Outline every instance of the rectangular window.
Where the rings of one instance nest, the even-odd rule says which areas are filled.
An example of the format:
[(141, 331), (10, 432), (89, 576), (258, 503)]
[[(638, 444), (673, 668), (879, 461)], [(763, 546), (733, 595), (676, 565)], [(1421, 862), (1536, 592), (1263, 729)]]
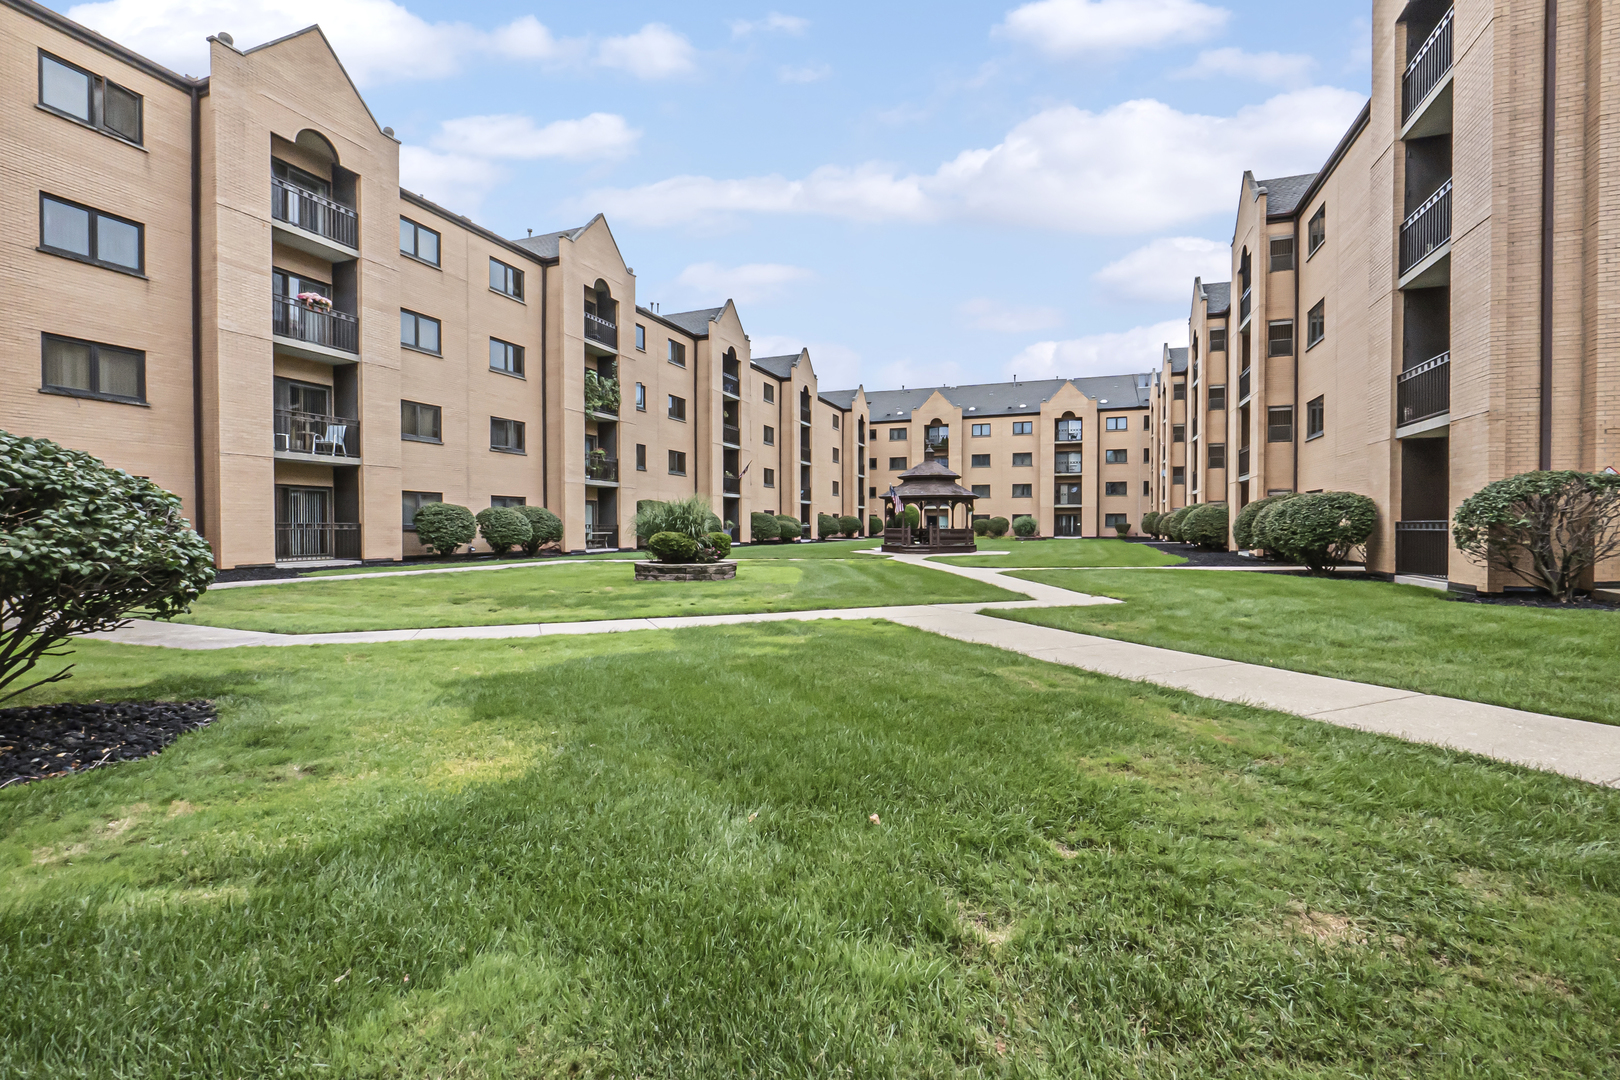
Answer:
[(1270, 271), (1275, 272), (1289, 271), (1295, 269), (1295, 260), (1294, 239), (1290, 236), (1270, 239)]
[(141, 273), (144, 268), (144, 228), (141, 224), (103, 213), (94, 209), (41, 193), (41, 248), (49, 252), (111, 268)]
[(670, 419), (681, 421), (686, 420), (686, 399), (673, 395), (668, 395), (668, 410), (667, 414)]
[(647, 466), (646, 462), (647, 454), (645, 444), (635, 444), (635, 467), (637, 471), (647, 471)]
[(1207, 449), (1207, 465), (1210, 470), (1226, 468), (1226, 443), (1211, 443)]
[(668, 472), (672, 475), (686, 475), (686, 453), (677, 451), (672, 450), (668, 452)]
[(840, 448), (834, 446), (831, 451), (832, 455), (832, 463), (840, 463)]
[(440, 265), (440, 234), (407, 218), (400, 217), (400, 250), (403, 254), (436, 267)]
[(521, 421), (491, 417), (490, 422), (490, 446), (492, 450), (514, 453), (525, 453), (525, 424)]
[(991, 454), (975, 454), (971, 456), (971, 468), (988, 468), (991, 464)]
[(1326, 208), (1324, 204), (1313, 214), (1308, 223), (1308, 254), (1313, 255), (1326, 240)]
[(1032, 484), (1013, 484), (1011, 487), (1011, 497), (1014, 499), (1028, 499), (1032, 498)]
[(402, 400), (401, 405), (401, 426), (402, 438), (409, 441), (418, 441), (436, 443), (442, 443), (441, 429), (442, 407)]
[(1208, 350), (1211, 353), (1227, 351), (1227, 331), (1224, 326), (1217, 328), (1210, 328), (1208, 334)]
[(145, 352), (46, 334), (42, 338), (42, 389), (48, 392), (134, 403), (145, 403)]
[(80, 121), (135, 144), (142, 143), (142, 96), (101, 77), (42, 51), (39, 55), (39, 102), (48, 109)]
[(497, 371), (518, 376), (524, 375), (524, 350), (522, 346), (492, 338), (489, 345), (490, 369)]
[(1274, 406), (1267, 409), (1268, 443), (1291, 442), (1293, 438), (1293, 415), (1292, 406)]
[(1209, 411), (1226, 410), (1226, 389), (1224, 385), (1209, 387), (1207, 393), (1207, 407)]
[(1185, 466), (1174, 466), (1172, 469), (1172, 485), (1181, 486), (1185, 484)]
[(991, 434), (991, 425), (987, 423), (976, 423), (971, 425), (971, 433), (972, 437), (989, 437)]
[(907, 468), (907, 458), (903, 457), (890, 457), (888, 463), (888, 469), (891, 471), (897, 471), (904, 472)]
[(832, 481), (832, 495), (837, 498), (840, 494), (840, 481)]
[(1110, 416), (1105, 418), (1105, 430), (1112, 431), (1123, 431), (1128, 430), (1128, 417), (1122, 416)]
[(635, 385), (635, 407), (637, 411), (646, 412), (646, 402), (647, 398), (645, 384), (638, 382)]
[(440, 354), (440, 322), (436, 319), (406, 310), (401, 309), (400, 330), (400, 339), (403, 346), (437, 355)]
[(490, 286), (492, 290), (519, 300), (523, 299), (523, 271), (490, 257)]
[(1142, 493), (1143, 497), (1151, 497), (1151, 482), (1144, 480), (1143, 483), (1143, 489)]
[(1013, 422), (1013, 435), (1031, 435), (1033, 432), (1033, 421)]
[(982, 485), (977, 484), (972, 486), (972, 491), (976, 498), (983, 498), (987, 499), (991, 497), (991, 486), (986, 484)]
[(436, 492), (402, 491), (402, 528), (406, 531), (415, 531), (415, 516), (418, 509), (430, 503), (438, 503), (443, 501), (442, 493)]
[(1325, 432), (1325, 400), (1323, 396), (1318, 396), (1307, 403), (1307, 430), (1306, 439), (1310, 440), (1322, 436)]
[(1186, 384), (1184, 380), (1176, 380), (1173, 384), (1173, 391), (1172, 398), (1176, 401), (1184, 401), (1186, 398)]
[(1123, 497), (1128, 495), (1128, 482), (1124, 481), (1110, 481), (1105, 483), (1105, 495), (1111, 497)]
[(1083, 430), (1083, 422), (1079, 419), (1064, 419), (1056, 421), (1055, 436), (1057, 442), (1076, 442), (1081, 441)]
[(770, 468), (765, 468), (762, 472), (762, 482), (764, 487), (771, 488), (775, 488), (775, 470)]
[(1268, 328), (1268, 356), (1272, 357), (1293, 355), (1294, 349), (1293, 341), (1294, 325), (1293, 320), (1284, 320), (1269, 323)]
[(1311, 308), (1308, 314), (1307, 327), (1307, 349), (1316, 346), (1325, 336), (1325, 297)]
[(1181, 424), (1172, 425), (1172, 442), (1177, 443), (1181, 443), (1186, 441), (1186, 426)]
[(668, 341), (668, 362), (682, 367), (686, 367), (686, 349), (684, 343), (672, 340)]
[(1032, 467), (1033, 463), (1033, 456), (1031, 452), (1025, 452), (1012, 454), (1012, 463), (1013, 467)]
[(841, 419), (839, 414), (835, 412), (831, 415), (832, 423), (833, 430), (839, 430), (840, 428)]
[(874, 457), (869, 459), (869, 467), (874, 470), (878, 469), (879, 462), (878, 458)]
[(1127, 449), (1109, 449), (1105, 451), (1105, 463), (1110, 464), (1128, 464), (1129, 457), (1129, 453)]
[(498, 508), (512, 508), (523, 507), (527, 505), (526, 497), (508, 496), (492, 496), (490, 502), (491, 507)]
[(762, 442), (766, 445), (775, 445), (775, 428), (766, 424), (763, 428)]
[(1142, 460), (1143, 464), (1150, 464), (1151, 460), (1151, 448), (1143, 448), (1143, 453)]
[(763, 401), (767, 403), (775, 403), (775, 387), (773, 383), (766, 381), (762, 383), (762, 393)]
[(1128, 526), (1128, 515), (1121, 513), (1110, 513), (1105, 515), (1105, 528), (1114, 529), (1118, 526)]
[(903, 427), (890, 428), (888, 435), (889, 441), (904, 441), (907, 439), (908, 429)]
[(646, 347), (646, 330), (644, 326), (640, 324), (636, 324), (634, 329), (635, 331), (635, 348), (639, 351), (645, 351)]

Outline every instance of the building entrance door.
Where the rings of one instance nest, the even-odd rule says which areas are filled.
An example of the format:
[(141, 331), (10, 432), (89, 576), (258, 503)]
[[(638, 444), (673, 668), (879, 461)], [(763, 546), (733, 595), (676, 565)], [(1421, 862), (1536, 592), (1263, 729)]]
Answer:
[(1062, 537), (1077, 537), (1081, 535), (1080, 514), (1057, 514), (1055, 520), (1054, 535)]

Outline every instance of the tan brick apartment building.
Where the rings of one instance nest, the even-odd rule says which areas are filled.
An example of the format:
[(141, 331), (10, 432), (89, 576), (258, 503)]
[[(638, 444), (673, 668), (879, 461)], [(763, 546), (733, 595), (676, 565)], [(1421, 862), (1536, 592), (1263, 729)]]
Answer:
[[(1169, 359), (1154, 381), (1154, 408), (1163, 431), (1185, 399), (1189, 430), (1182, 486), (1172, 456), (1155, 475), (1155, 507), (1224, 499), (1234, 507), (1278, 491), (1354, 490), (1375, 498), (1383, 513), (1369, 550), (1370, 569), (1447, 577), (1457, 586), (1496, 590), (1507, 584), (1460, 557), (1448, 540), (1450, 510), (1492, 480), (1540, 468), (1597, 470), (1620, 466), (1620, 29), (1620, 3), (1534, 0), (1374, 0), (1372, 99), (1319, 174), (1264, 180), (1243, 176), (1233, 240), (1231, 284), (1195, 282), (1185, 374)], [(1620, 577), (1611, 566), (1598, 579)]]

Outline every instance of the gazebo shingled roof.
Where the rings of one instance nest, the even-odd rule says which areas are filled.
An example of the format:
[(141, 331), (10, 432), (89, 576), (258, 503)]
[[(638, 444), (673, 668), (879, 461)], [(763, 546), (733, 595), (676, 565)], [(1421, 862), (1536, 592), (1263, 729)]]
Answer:
[(894, 490), (902, 501), (942, 498), (973, 500), (975, 496), (972, 491), (955, 482), (961, 475), (951, 470), (943, 461), (933, 457), (900, 474), (901, 483)]

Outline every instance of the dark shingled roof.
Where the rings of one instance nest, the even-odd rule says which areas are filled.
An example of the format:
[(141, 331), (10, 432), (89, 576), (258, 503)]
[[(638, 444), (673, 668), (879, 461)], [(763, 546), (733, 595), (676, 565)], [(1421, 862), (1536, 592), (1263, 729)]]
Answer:
[[(912, 420), (913, 414), (936, 390), (950, 402), (963, 410), (964, 421), (986, 417), (1038, 414), (1042, 405), (1069, 382), (1094, 400), (1105, 401), (1104, 410), (1149, 406), (1148, 374), (1129, 374), (1073, 379), (1054, 379), (955, 386), (936, 386), (888, 390), (866, 390), (872, 423)], [(839, 395), (847, 395), (852, 402), (854, 391), (840, 391)]]
[(1167, 348), (1167, 357), (1170, 363), (1172, 374), (1184, 374), (1188, 368), (1188, 348)]
[(843, 390), (839, 391), (820, 392), (818, 395), (821, 400), (841, 410), (847, 411), (851, 409), (858, 390)]
[(895, 488), (895, 492), (902, 500), (920, 498), (947, 497), (970, 501), (975, 498), (974, 492), (954, 482), (961, 477), (959, 473), (952, 471), (946, 463), (937, 458), (927, 458), (920, 464), (900, 474), (901, 483)]
[(1285, 177), (1259, 181), (1258, 185), (1267, 191), (1267, 218), (1285, 217), (1292, 214), (1316, 177), (1316, 173)]
[(1203, 291), (1208, 303), (1208, 311), (1211, 315), (1230, 311), (1231, 289), (1230, 281), (1215, 283), (1204, 283)]
[(576, 239), (589, 226), (587, 225), (565, 230), (517, 239), (510, 242), (518, 246), (526, 249), (543, 258), (558, 258), (561, 238)]
[(699, 337), (708, 335), (708, 325), (726, 309), (722, 306), (713, 308), (668, 314), (659, 314), (658, 317), (677, 326)]
[(800, 359), (801, 354), (796, 354), (766, 357), (751, 357), (751, 365), (783, 381), (790, 379), (793, 368)]
[(1102, 412), (1126, 408), (1148, 407), (1150, 403), (1150, 373), (1132, 373), (1128, 374), (1083, 378), (1069, 380), (1086, 396), (1098, 401)]

